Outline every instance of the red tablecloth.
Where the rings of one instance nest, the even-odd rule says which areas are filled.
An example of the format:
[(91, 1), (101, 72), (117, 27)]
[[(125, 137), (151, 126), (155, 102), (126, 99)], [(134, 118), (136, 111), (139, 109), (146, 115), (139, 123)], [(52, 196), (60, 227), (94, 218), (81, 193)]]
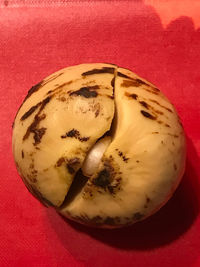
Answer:
[[(200, 152), (200, 27), (200, 4), (199, 0), (187, 1), (76, 1), (54, 1), (0, 0), (0, 175), (0, 266), (29, 267), (80, 266), (89, 267), (127, 267), (132, 266), (141, 267), (195, 267), (200, 266)], [(188, 154), (186, 172), (180, 186), (171, 201), (155, 215), (145, 221), (128, 228), (119, 230), (100, 230), (92, 229), (64, 220), (51, 209), (46, 209), (28, 193), (15, 168), (11, 150), (11, 127), (16, 111), (30, 87), (49, 74), (61, 68), (82, 62), (112, 62), (131, 69), (156, 84), (169, 98), (175, 105), (179, 113), (186, 131), (188, 144)]]

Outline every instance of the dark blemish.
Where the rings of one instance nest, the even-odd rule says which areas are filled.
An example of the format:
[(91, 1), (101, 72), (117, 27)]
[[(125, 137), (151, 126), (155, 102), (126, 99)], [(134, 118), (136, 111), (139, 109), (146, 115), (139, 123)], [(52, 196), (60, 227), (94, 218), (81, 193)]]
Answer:
[(102, 63), (115, 66), (116, 68), (117, 66), (117, 65), (112, 63), (106, 62), (102, 62)]
[(45, 116), (47, 115), (43, 114), (40, 116), (39, 116), (42, 111), (49, 101), (50, 101), (51, 97), (48, 97), (42, 101), (40, 108), (38, 112), (35, 116), (33, 121), (29, 127), (28, 127), (26, 132), (24, 136), (23, 137), (23, 141), (25, 140), (29, 137), (30, 133), (34, 133), (34, 139), (35, 141), (34, 145), (36, 145), (41, 142), (41, 139), (44, 134), (45, 134), (46, 128), (37, 129), (38, 124), (39, 126), (40, 121), (44, 120), (47, 117)]
[(20, 120), (22, 121), (29, 117), (41, 104), (43, 102), (39, 102), (39, 103), (33, 106), (25, 113), (24, 114), (21, 118)]
[(35, 149), (40, 150), (40, 148), (39, 147), (35, 147)]
[(71, 130), (64, 135), (61, 136), (61, 138), (65, 138), (69, 137), (71, 138), (75, 138), (82, 142), (84, 142), (88, 141), (90, 137), (81, 137), (80, 132), (78, 130), (74, 129)]
[(129, 79), (134, 80), (136, 79), (133, 79), (133, 78), (126, 75), (120, 72), (117, 72), (117, 75), (120, 77)]
[(130, 78), (128, 78), (132, 80), (123, 80), (123, 83), (121, 83), (121, 87), (122, 86), (127, 88), (132, 86), (135, 87), (139, 87), (144, 84), (141, 80), (137, 79)]
[(118, 155), (123, 159), (123, 161), (127, 163), (129, 159), (130, 158), (125, 157), (123, 153), (124, 152), (119, 151), (116, 149), (118, 151)]
[(98, 93), (95, 91), (92, 90), (99, 89), (99, 87), (100, 86), (96, 85), (94, 86), (83, 87), (76, 91), (71, 92), (70, 95), (70, 96), (73, 95), (82, 96), (86, 98), (90, 98), (97, 97)]
[(106, 169), (105, 169), (101, 171), (97, 177), (93, 180), (93, 184), (100, 187), (105, 188), (110, 184), (110, 172)]
[(179, 136), (174, 134), (169, 133), (167, 134), (176, 138), (180, 137)]
[(48, 91), (47, 95), (53, 93), (55, 93), (61, 89), (65, 86), (71, 84), (72, 82), (73, 81), (70, 81), (66, 82), (60, 85), (58, 83), (58, 87), (57, 87), (52, 90)]
[(177, 165), (176, 164), (173, 165), (174, 167), (175, 172), (177, 169)]
[(176, 143), (172, 142), (172, 145), (175, 146), (175, 144)]
[(173, 111), (169, 108), (166, 107), (162, 105), (157, 101), (152, 99), (148, 99), (152, 102), (155, 103), (161, 107), (172, 113)]
[(47, 95), (53, 92), (54, 91), (50, 90), (47, 92)]
[[(23, 137), (23, 141), (27, 139), (29, 137), (30, 133), (35, 133), (35, 129), (36, 130), (38, 125), (40, 122), (41, 121), (45, 119), (46, 115), (44, 114), (41, 116), (40, 117), (37, 113), (37, 115), (35, 115), (34, 120), (30, 126), (28, 127), (26, 132), (24, 136)], [(35, 140), (35, 137), (34, 138)]]
[(139, 160), (136, 160), (137, 163), (139, 163)]
[(133, 220), (140, 220), (145, 216), (139, 212), (135, 213), (133, 216)]
[(43, 81), (42, 81), (37, 84), (33, 86), (29, 89), (28, 93), (23, 102), (25, 102), (31, 95), (39, 90), (42, 85)]
[(127, 92), (125, 92), (125, 96), (132, 98), (136, 100), (137, 100), (138, 95), (136, 94), (131, 94)]
[(61, 157), (61, 159), (60, 157), (56, 163), (55, 167), (59, 167), (65, 162), (65, 158), (63, 157)]
[(161, 143), (164, 144), (164, 141), (162, 139)]
[(95, 112), (95, 117), (97, 117), (99, 115), (100, 111), (100, 109), (97, 109)]
[(24, 158), (24, 153), (22, 149), (21, 154), (22, 158)]
[(156, 117), (149, 113), (143, 110), (140, 111), (143, 116), (150, 119), (155, 120), (156, 118)]
[(72, 167), (68, 164), (67, 163), (67, 168), (69, 173), (72, 174), (76, 173), (74, 172), (76, 171), (72, 168), (74, 167)]
[(107, 95), (108, 98), (113, 99), (114, 99), (114, 95), (110, 96), (111, 95)]
[(162, 115), (163, 115), (163, 112), (155, 109), (152, 107), (151, 107), (155, 113)]
[(62, 97), (58, 99), (62, 101), (62, 102), (66, 101), (66, 98), (62, 96)]
[(150, 202), (150, 198), (146, 196), (146, 203), (149, 203)]
[(140, 104), (144, 107), (148, 109), (149, 107), (149, 105), (144, 101), (139, 101)]
[(114, 89), (115, 81), (115, 77), (113, 77), (113, 79), (111, 81), (111, 85)]
[(164, 123), (163, 122), (159, 120), (157, 122), (160, 124)]
[(101, 69), (95, 69), (82, 73), (82, 76), (86, 76), (96, 74), (100, 74), (107, 73), (114, 74), (114, 72), (115, 68), (108, 67), (104, 67)]
[(70, 174), (72, 174), (76, 172), (80, 164), (80, 159), (76, 157), (75, 158), (69, 159), (67, 164), (67, 168)]
[(151, 200), (150, 199), (147, 195), (146, 198), (146, 202), (144, 206), (144, 208), (148, 208), (148, 205)]
[(165, 125), (166, 127), (170, 127), (170, 125), (166, 124)]
[(145, 90), (153, 94), (158, 95), (159, 95), (159, 92), (150, 90), (146, 88), (142, 88)]
[(106, 121), (109, 121), (111, 118), (111, 116), (110, 116), (106, 118)]
[(152, 134), (159, 134), (159, 132), (152, 132)]
[(43, 127), (39, 129), (35, 129), (31, 131), (34, 133), (34, 138), (35, 142), (34, 145), (36, 145), (40, 143), (42, 138), (46, 131), (46, 128)]

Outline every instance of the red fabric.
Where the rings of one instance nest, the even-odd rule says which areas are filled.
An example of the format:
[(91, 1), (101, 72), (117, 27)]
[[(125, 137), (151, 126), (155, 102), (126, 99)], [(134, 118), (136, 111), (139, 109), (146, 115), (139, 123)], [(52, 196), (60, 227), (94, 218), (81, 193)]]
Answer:
[[(141, 1), (82, 1), (74, 1), (62, 4), (49, 5), (35, 1), (30, 1), (30, 7), (23, 6), (26, 1), (12, 1), (1, 1), (0, 18), (0, 152), (0, 267), (9, 266), (50, 267), (55, 266), (86, 267), (127, 267), (132, 266), (141, 267), (145, 266), (150, 267), (196, 267), (200, 266), (200, 155), (200, 29), (198, 24), (194, 26), (192, 17), (179, 15), (164, 27), (162, 23), (162, 14), (158, 14), (152, 5), (148, 5)], [(143, 77), (147, 78), (159, 87), (175, 105), (179, 113), (186, 131), (188, 142), (188, 154), (186, 172), (180, 186), (173, 197), (166, 206), (153, 216), (145, 221), (128, 228), (117, 230), (103, 230), (91, 229), (62, 219), (54, 210), (45, 208), (29, 194), (18, 175), (14, 165), (11, 149), (11, 126), (17, 109), (25, 96), (28, 89), (49, 74), (61, 68), (82, 62), (112, 62), (131, 69)], [(184, 5), (184, 1), (177, 1), (177, 11), (179, 5)], [(175, 13), (176, 9), (166, 11)]]

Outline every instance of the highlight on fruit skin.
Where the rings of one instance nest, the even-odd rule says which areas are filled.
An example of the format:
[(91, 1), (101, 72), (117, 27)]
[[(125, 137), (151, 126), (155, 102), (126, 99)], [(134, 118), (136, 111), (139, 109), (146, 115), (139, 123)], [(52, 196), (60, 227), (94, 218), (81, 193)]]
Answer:
[(29, 191), (46, 206), (53, 206), (62, 215), (72, 220), (94, 227), (113, 228), (127, 226), (144, 219), (159, 210), (173, 194), (180, 182), (184, 172), (186, 148), (184, 131), (174, 106), (170, 102), (158, 88), (129, 70), (112, 64), (100, 63), (93, 63), (74, 66), (63, 69), (49, 76), (30, 89), (18, 111), (14, 121), (12, 143), (13, 153), (18, 172)]

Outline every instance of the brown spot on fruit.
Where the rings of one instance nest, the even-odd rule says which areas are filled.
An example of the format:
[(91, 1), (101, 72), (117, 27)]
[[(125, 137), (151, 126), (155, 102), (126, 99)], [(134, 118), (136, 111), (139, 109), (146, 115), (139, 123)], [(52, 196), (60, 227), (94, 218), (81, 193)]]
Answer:
[(162, 105), (157, 101), (153, 99), (148, 99), (152, 102), (155, 103), (161, 107), (172, 113), (173, 111), (169, 108)]
[(24, 100), (24, 102), (34, 93), (36, 92), (41, 88), (43, 81), (39, 82), (39, 83), (35, 85), (30, 88), (27, 95)]
[(46, 131), (46, 128), (43, 127), (39, 129), (35, 129), (31, 131), (34, 133), (34, 141), (35, 139), (34, 145), (36, 145), (40, 143), (42, 138)]
[(156, 117), (151, 114), (150, 113), (143, 110), (140, 111), (143, 116), (152, 120), (156, 120)]
[(174, 166), (173, 164), (174, 168), (175, 172), (177, 170), (177, 166), (174, 162)]
[(115, 81), (115, 77), (113, 77), (113, 79), (111, 81), (111, 85), (114, 89)]
[(138, 96), (137, 94), (131, 94), (127, 92), (125, 92), (125, 96), (129, 97), (133, 99), (137, 100)]
[(144, 208), (148, 208), (148, 205), (151, 200), (147, 195), (146, 197), (146, 201), (144, 207)]
[(22, 149), (21, 154), (22, 158), (24, 158), (24, 151)]
[(33, 121), (29, 127), (28, 127), (26, 132), (24, 136), (23, 137), (23, 141), (27, 139), (29, 137), (30, 133), (34, 133), (34, 138), (35, 142), (34, 145), (38, 145), (36, 144), (40, 143), (42, 136), (45, 134), (46, 128), (43, 128), (45, 127), (39, 129), (37, 128), (40, 122), (46, 118), (46, 115), (44, 114), (43, 113), (40, 117), (40, 114), (47, 104), (50, 101), (51, 97), (48, 97), (42, 101), (40, 105), (40, 108), (38, 112), (35, 116)]
[(88, 141), (90, 137), (81, 137), (80, 132), (78, 130), (74, 129), (71, 130), (66, 133), (66, 134), (61, 136), (61, 138), (67, 138), (67, 137), (71, 138), (75, 138), (82, 142), (84, 142)]
[(80, 165), (80, 159), (76, 157), (68, 160), (67, 161), (67, 168), (70, 174), (74, 174), (78, 169)]
[(20, 120), (22, 121), (29, 117), (41, 104), (43, 102), (39, 102), (39, 103), (33, 106), (26, 112), (24, 114), (21, 118)]
[(82, 73), (82, 76), (86, 76), (90, 75), (99, 74), (107, 73), (114, 74), (114, 72), (115, 68), (108, 67), (104, 67), (100, 69), (96, 69), (90, 70), (86, 72)]
[(76, 91), (71, 92), (70, 95), (70, 96), (74, 95), (81, 96), (87, 98), (93, 98), (98, 96), (98, 93), (95, 91), (93, 90), (99, 89), (99, 86), (97, 85), (93, 86), (91, 86), (83, 87)]
[(93, 181), (93, 184), (100, 187), (105, 188), (110, 184), (110, 173), (107, 169), (103, 169)]
[(131, 79), (135, 80), (133, 78), (120, 72), (117, 72), (117, 76), (128, 79), (130, 79), (133, 80)]
[(149, 108), (149, 105), (144, 101), (139, 101), (140, 104), (147, 109)]
[(144, 82), (138, 79), (128, 78), (132, 80), (123, 80), (123, 82), (121, 84), (122, 87), (126, 87), (127, 88), (133, 86), (134, 87), (138, 87), (142, 85), (142, 84), (146, 84)]
[(117, 149), (115, 150), (118, 151), (118, 155), (123, 159), (123, 161), (127, 163), (129, 159), (130, 158), (124, 157), (126, 156), (122, 153), (124, 152), (122, 152)]
[(59, 167), (65, 162), (65, 158), (63, 157), (62, 157), (57, 160), (59, 161), (57, 161), (55, 166), (58, 167)]

